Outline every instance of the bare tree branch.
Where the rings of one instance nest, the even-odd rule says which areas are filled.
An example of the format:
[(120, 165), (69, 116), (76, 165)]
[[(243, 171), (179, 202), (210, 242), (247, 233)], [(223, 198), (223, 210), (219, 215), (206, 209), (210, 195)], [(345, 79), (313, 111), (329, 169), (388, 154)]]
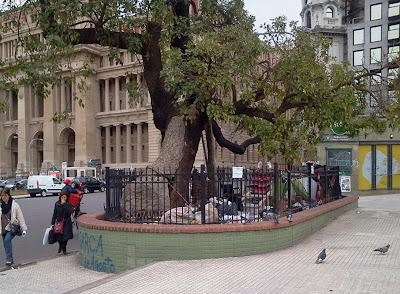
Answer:
[(260, 137), (258, 136), (253, 137), (246, 140), (241, 144), (240, 145), (232, 142), (226, 139), (223, 135), (220, 127), (215, 120), (211, 120), (213, 134), (217, 141), (220, 146), (226, 148), (232, 152), (238, 154), (243, 155), (249, 145), (260, 143)]

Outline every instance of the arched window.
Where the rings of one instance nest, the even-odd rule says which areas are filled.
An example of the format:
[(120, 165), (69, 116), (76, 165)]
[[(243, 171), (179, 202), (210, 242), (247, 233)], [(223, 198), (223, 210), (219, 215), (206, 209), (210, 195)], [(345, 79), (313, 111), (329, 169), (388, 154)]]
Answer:
[(329, 6), (326, 10), (326, 17), (329, 18), (333, 18), (334, 14), (333, 16), (334, 12), (333, 14), (333, 9), (330, 7)]
[(306, 14), (306, 26), (307, 28), (311, 28), (311, 13), (309, 10)]

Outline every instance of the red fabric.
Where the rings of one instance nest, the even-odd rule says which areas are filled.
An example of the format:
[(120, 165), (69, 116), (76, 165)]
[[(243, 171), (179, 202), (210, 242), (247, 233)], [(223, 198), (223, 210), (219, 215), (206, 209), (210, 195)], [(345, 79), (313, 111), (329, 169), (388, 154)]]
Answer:
[(70, 179), (67, 179), (63, 182), (68, 185), (69, 184), (71, 183)]
[(82, 196), (81, 195), (83, 194), (77, 193), (72, 193), (69, 195), (68, 202), (70, 203), (75, 207), (81, 200)]

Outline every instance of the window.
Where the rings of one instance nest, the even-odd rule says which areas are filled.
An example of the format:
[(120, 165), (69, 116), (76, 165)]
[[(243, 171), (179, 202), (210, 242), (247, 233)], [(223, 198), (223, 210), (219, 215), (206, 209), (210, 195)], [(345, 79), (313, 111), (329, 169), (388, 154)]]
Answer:
[(340, 171), (345, 173), (347, 174), (351, 174), (352, 168), (352, 149), (346, 149), (332, 148), (328, 149), (327, 150), (327, 165), (332, 166), (339, 166)]
[(307, 28), (311, 28), (311, 13), (309, 10), (306, 14), (306, 26)]
[(365, 43), (364, 42), (364, 29), (357, 29), (359, 30), (354, 30), (353, 33), (353, 45), (357, 45)]
[(364, 51), (362, 50), (358, 50), (360, 51), (354, 51), (353, 54), (353, 65), (356, 66), (363, 65), (364, 59)]
[(376, 42), (381, 41), (381, 37), (382, 33), (381, 26), (370, 27), (370, 42)]
[(382, 4), (374, 4), (376, 5), (371, 5), (370, 10), (370, 20), (377, 20), (381, 19), (382, 15)]
[(396, 3), (393, 3), (389, 4), (388, 13), (388, 17), (399, 16), (400, 14), (400, 1)]
[(99, 63), (99, 67), (103, 67), (104, 65), (104, 60), (102, 56), (101, 55)]
[(397, 78), (398, 74), (398, 68), (389, 68), (388, 71), (388, 82), (390, 83), (395, 79)]
[(398, 58), (399, 51), (400, 47), (399, 45), (395, 46), (392, 46), (388, 48), (388, 62), (392, 62), (396, 60), (396, 58)]
[(379, 63), (382, 61), (382, 51), (380, 47), (378, 48), (374, 48), (370, 49), (370, 64), (374, 64)]
[(329, 6), (326, 10), (326, 17), (329, 18), (333, 18), (334, 16), (333, 9), (330, 7)]
[(378, 106), (378, 102), (380, 98), (380, 92), (378, 91), (372, 91), (373, 95), (369, 95), (369, 106), (372, 107), (376, 107)]
[(395, 104), (399, 103), (399, 97), (400, 99), (399, 92), (395, 90), (389, 90), (388, 93), (388, 100), (389, 104)]
[(375, 85), (383, 83), (382, 82), (382, 75), (380, 71), (375, 71), (377, 72), (371, 72), (372, 74), (370, 78), (370, 81), (371, 85)]
[(399, 37), (399, 32), (400, 24), (395, 24), (393, 25), (389, 25), (388, 32), (388, 40), (398, 39)]

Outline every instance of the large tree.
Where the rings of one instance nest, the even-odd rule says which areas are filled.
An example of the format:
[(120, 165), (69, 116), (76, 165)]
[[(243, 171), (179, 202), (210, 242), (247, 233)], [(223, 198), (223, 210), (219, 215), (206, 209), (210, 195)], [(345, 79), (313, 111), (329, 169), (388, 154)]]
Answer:
[[(329, 56), (329, 40), (314, 34), (307, 34), (293, 24), (287, 25), (284, 18), (278, 18), (272, 25), (264, 27), (266, 33), (261, 37), (253, 29), (254, 18), (248, 15), (241, 0), (201, 0), (199, 6), (196, 0), (33, 0), (14, 8), (9, 1), (7, 9), (2, 12), (3, 24), (2, 31), (20, 29), (29, 14), (43, 32), (46, 42), (42, 42), (25, 30), (20, 35), (17, 45), (24, 48), (25, 56), (15, 56), (14, 60), (2, 61), (2, 78), (0, 84), (2, 88), (13, 87), (17, 84), (34, 84), (37, 94), (45, 96), (49, 85), (59, 82), (59, 78), (68, 68), (68, 61), (73, 59), (79, 45), (86, 44), (110, 47), (110, 57), (118, 61), (120, 48), (142, 56), (144, 75), (151, 98), (155, 126), (161, 132), (163, 141), (160, 155), (153, 167), (166, 167), (180, 173), (187, 173), (191, 170), (203, 131), (207, 130), (209, 143), (214, 136), (218, 144), (237, 154), (243, 154), (250, 144), (259, 144), (261, 152), (270, 157), (280, 154), (290, 161), (299, 157), (299, 150), (315, 145), (321, 140), (321, 131), (338, 122), (353, 135), (367, 128), (383, 128), (385, 123), (375, 111), (365, 115), (366, 104), (365, 95), (371, 92), (366, 88), (366, 78), (371, 74), (365, 70), (355, 71), (348, 70), (348, 64), (336, 64)], [(247, 132), (250, 138), (243, 142), (235, 143), (224, 137), (219, 122), (228, 122), (236, 124), (239, 131)], [(86, 76), (92, 73), (89, 61), (81, 67), (81, 75)], [(391, 119), (397, 120), (398, 105), (390, 105)], [(132, 86), (131, 91), (132, 97), (137, 97)], [(386, 104), (381, 109), (388, 111)]]

